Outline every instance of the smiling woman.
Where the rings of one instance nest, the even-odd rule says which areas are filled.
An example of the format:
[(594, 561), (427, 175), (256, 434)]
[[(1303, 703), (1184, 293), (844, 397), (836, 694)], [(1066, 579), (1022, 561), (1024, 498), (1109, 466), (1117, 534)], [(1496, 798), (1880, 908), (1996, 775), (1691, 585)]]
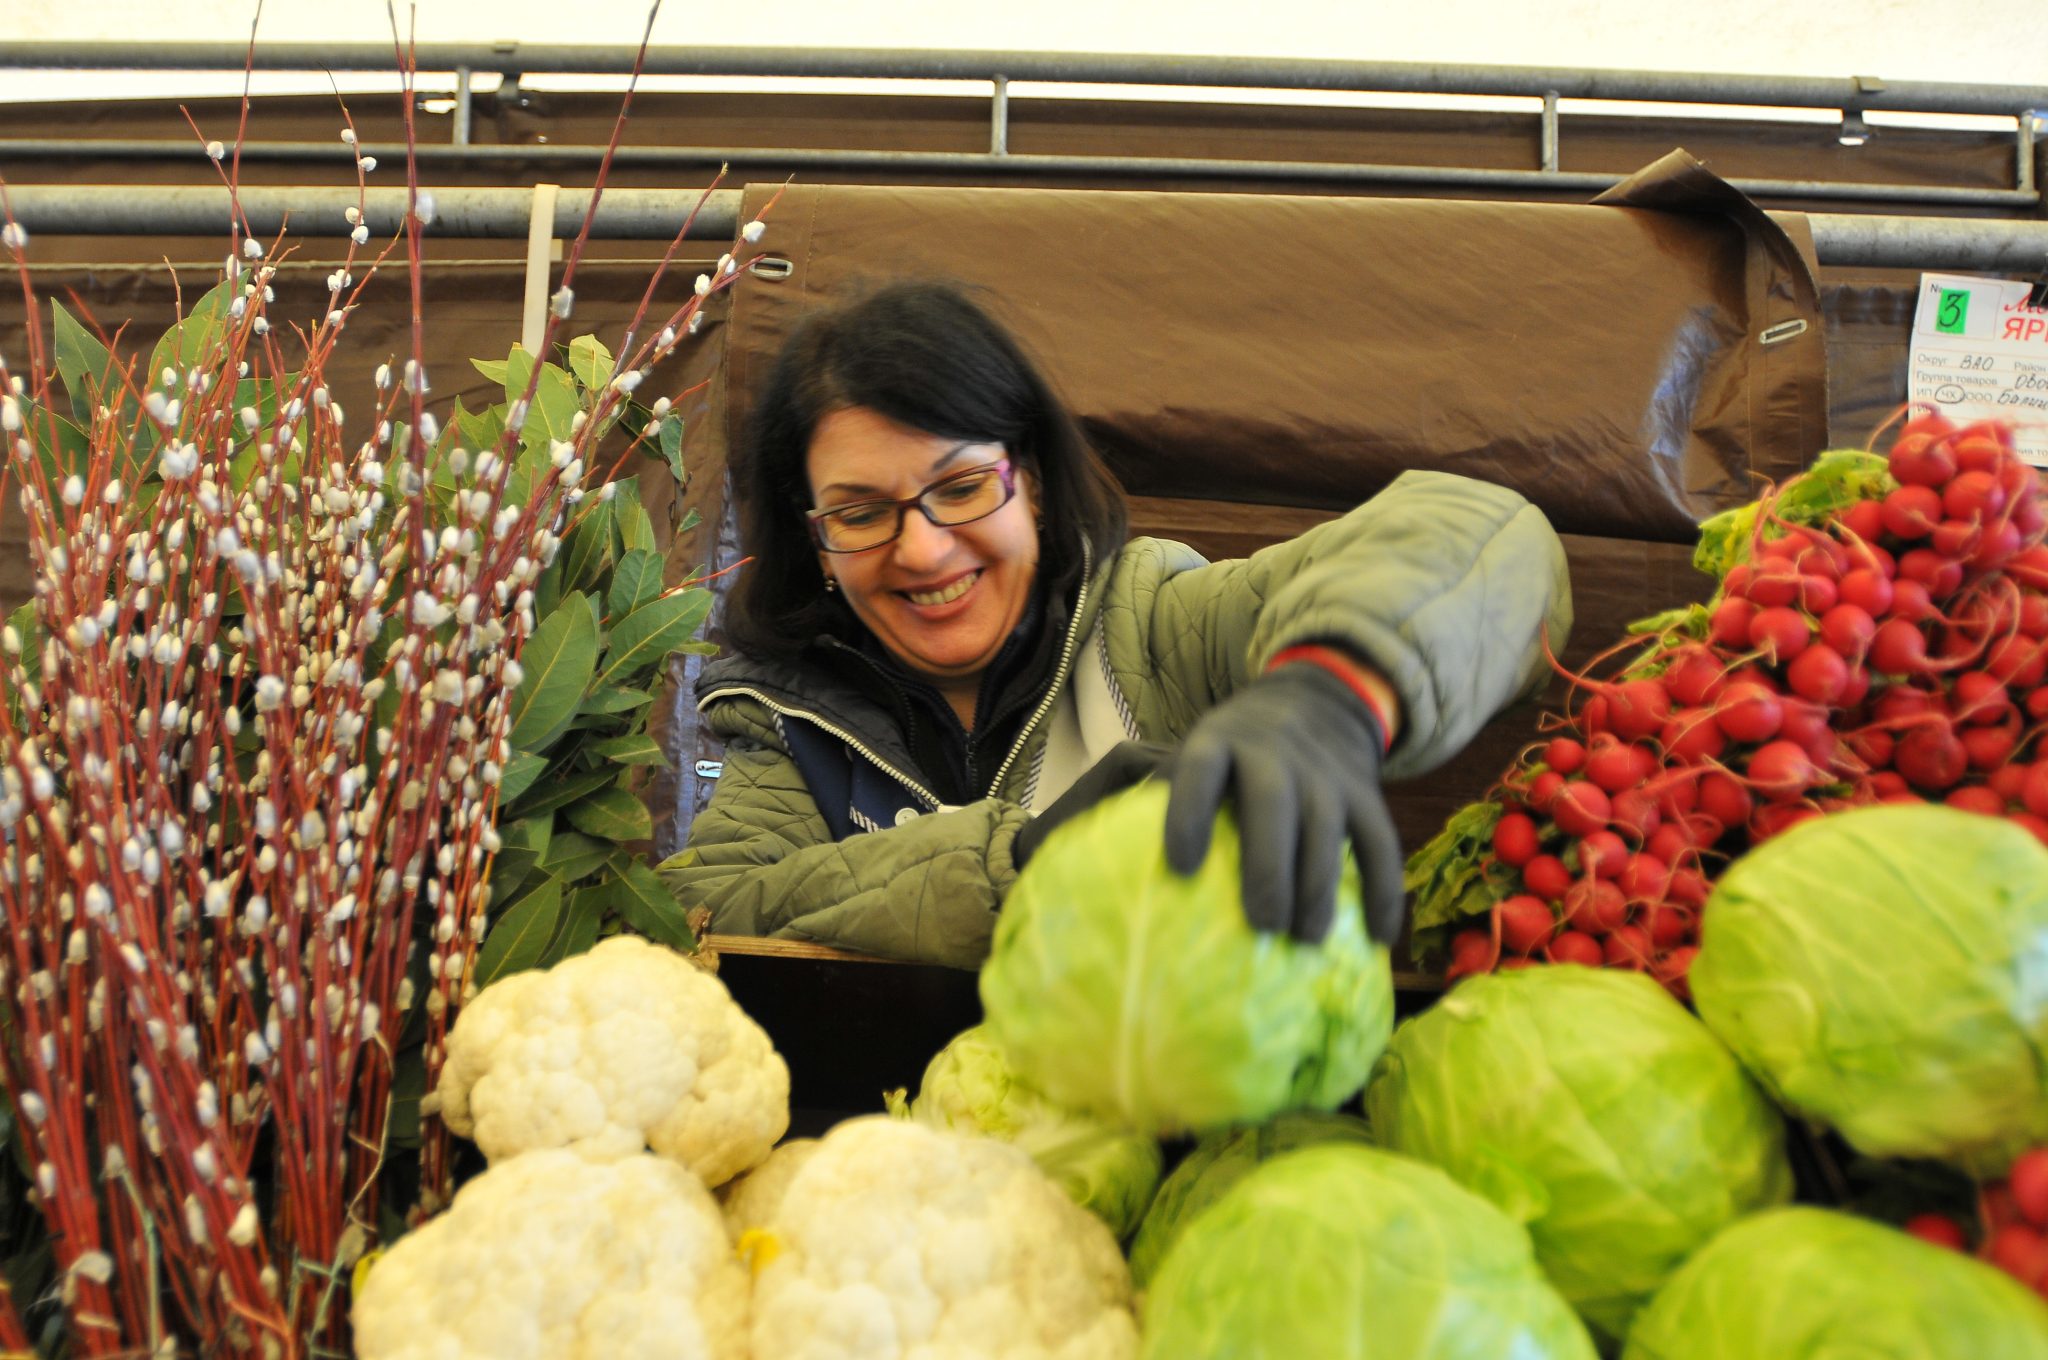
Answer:
[(1401, 928), (1400, 852), (1379, 788), (1380, 773), (1417, 774), (1446, 758), (1541, 672), (1540, 629), (1560, 645), (1571, 619), (1563, 553), (1544, 517), (1514, 492), (1451, 475), (1411, 473), (1353, 513), (1241, 561), (1209, 564), (1180, 543), (1127, 538), (1122, 492), (1033, 365), (987, 312), (950, 286), (906, 282), (810, 315), (790, 336), (761, 393), (733, 471), (746, 565), (722, 619), (729, 651), (700, 675), (698, 701), (727, 750), (718, 790), (663, 873), (687, 903), (710, 907), (715, 931), (813, 939), (878, 954), (974, 966), (985, 956), (996, 913), (1020, 866), (1054, 827), (1107, 794), (1157, 772), (1173, 779), (1163, 849), (1175, 870), (1193, 872), (1226, 800), (1239, 820), (1245, 913), (1255, 927), (1317, 940), (1329, 928), (1345, 854), (1357, 854), (1373, 934), (1390, 941)]

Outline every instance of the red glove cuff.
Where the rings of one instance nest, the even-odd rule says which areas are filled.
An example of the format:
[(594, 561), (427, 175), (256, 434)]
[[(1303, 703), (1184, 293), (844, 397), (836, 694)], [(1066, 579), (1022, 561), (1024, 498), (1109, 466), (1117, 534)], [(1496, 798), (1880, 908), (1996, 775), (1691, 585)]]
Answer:
[(1383, 755), (1392, 747), (1392, 734), (1388, 716), (1378, 699), (1362, 681), (1357, 664), (1337, 648), (1322, 645), (1305, 644), (1286, 647), (1273, 657), (1265, 669), (1269, 672), (1291, 662), (1304, 662), (1318, 666), (1342, 680), (1375, 719), (1381, 736)]

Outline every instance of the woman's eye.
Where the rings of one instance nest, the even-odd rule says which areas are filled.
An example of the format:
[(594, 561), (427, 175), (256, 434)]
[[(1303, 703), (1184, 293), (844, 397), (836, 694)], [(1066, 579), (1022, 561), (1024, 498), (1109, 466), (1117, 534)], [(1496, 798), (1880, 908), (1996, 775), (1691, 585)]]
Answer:
[(943, 501), (953, 504), (965, 504), (976, 500), (986, 488), (987, 476), (976, 475), (955, 482), (949, 483), (937, 489), (938, 494)]
[(888, 513), (884, 507), (869, 505), (841, 508), (830, 513), (834, 521), (844, 527), (856, 529), (870, 527), (882, 522)]

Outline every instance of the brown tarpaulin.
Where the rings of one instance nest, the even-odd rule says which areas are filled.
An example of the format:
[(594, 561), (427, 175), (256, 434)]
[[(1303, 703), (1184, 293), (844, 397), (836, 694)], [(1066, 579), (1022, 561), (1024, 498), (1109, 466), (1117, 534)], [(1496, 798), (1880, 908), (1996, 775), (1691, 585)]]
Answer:
[[(1707, 583), (1684, 568), (1698, 520), (1751, 498), (1760, 480), (1791, 474), (1827, 444), (1826, 360), (1811, 250), (1687, 156), (1676, 152), (1591, 205), (1040, 190), (795, 186), (784, 193), (747, 258), (789, 262), (787, 278), (757, 277), (735, 293), (710, 418), (694, 424), (684, 455), (702, 528), (677, 540), (676, 563), (734, 561), (721, 469), (767, 361), (806, 310), (877, 280), (934, 273), (973, 286), (1031, 348), (1134, 498), (1137, 531), (1187, 539), (1213, 556), (1241, 554), (1353, 506), (1411, 466), (1461, 472), (1521, 489), (1569, 536), (1581, 618), (1574, 655), (1616, 639), (1625, 620), (1699, 596)], [(1432, 833), (1452, 806), (1478, 793), (1534, 728), (1532, 711), (1505, 714), (1455, 766), (1402, 791), (1400, 820), (1410, 841)], [(669, 711), (668, 748), (680, 758), (671, 844), (710, 789), (693, 767), (716, 756), (683, 692)], [(749, 218), (777, 191), (757, 185), (746, 195)]]

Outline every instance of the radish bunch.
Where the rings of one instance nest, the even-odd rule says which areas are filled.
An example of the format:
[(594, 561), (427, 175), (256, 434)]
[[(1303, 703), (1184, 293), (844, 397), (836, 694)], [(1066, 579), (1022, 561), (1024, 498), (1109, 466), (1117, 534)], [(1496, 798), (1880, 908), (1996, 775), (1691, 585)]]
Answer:
[[(2014, 1163), (2006, 1179), (1986, 1185), (1980, 1195), (1981, 1241), (1976, 1254), (2048, 1299), (2048, 1146), (2024, 1152)], [(1905, 1222), (1906, 1231), (1941, 1246), (1969, 1252), (1969, 1236), (1963, 1224), (1947, 1213), (1922, 1213)]]
[[(1612, 674), (1571, 674), (1574, 702), (1501, 780), (1482, 816), (1454, 819), (1452, 829), (1410, 863), (1419, 927), (1464, 924), (1451, 939), (1448, 976), (1559, 961), (1646, 971), (1682, 998), (1712, 880), (1731, 858), (1807, 818), (1872, 802), (1925, 799), (2014, 820), (2048, 842), (2048, 759), (2033, 759), (2035, 739), (2048, 713), (2048, 506), (2038, 474), (2014, 453), (2008, 428), (1987, 422), (1959, 428), (1930, 413), (1906, 422), (1888, 454), (1830, 453), (1806, 475), (1704, 527), (1701, 558), (1722, 580), (1712, 603), (1648, 621), (1649, 640)], [(1463, 862), (1475, 873), (1444, 876), (1443, 865)]]

